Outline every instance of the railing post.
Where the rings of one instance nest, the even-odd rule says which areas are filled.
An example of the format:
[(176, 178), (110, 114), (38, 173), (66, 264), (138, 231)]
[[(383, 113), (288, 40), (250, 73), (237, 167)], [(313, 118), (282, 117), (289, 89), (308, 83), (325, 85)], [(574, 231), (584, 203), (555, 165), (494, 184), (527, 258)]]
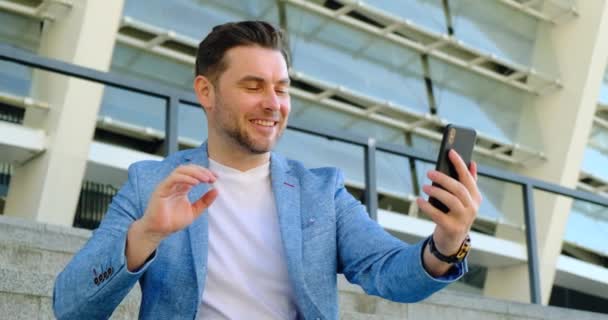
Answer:
[(378, 197), (376, 182), (376, 142), (374, 138), (368, 138), (367, 146), (366, 144), (365, 149), (365, 157), (364, 161), (365, 165), (365, 201), (368, 213), (371, 219), (377, 221)]
[(527, 255), (530, 289), (530, 295), (531, 303), (536, 304), (541, 304), (541, 293), (539, 273), (539, 259), (538, 255), (536, 231), (535, 211), (534, 206), (533, 187), (531, 183), (523, 184), (523, 195), (526, 238)]
[(179, 98), (173, 95), (168, 97), (166, 106), (165, 115), (165, 133), (164, 152), (165, 156), (167, 156), (178, 151), (178, 118)]

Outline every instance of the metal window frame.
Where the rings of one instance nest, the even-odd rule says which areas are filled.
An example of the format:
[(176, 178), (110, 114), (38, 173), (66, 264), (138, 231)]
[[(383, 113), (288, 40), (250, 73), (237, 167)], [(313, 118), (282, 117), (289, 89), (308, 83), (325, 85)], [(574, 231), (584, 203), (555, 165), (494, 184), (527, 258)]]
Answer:
[[(435, 140), (441, 140), (441, 129), (446, 125), (447, 121), (431, 114), (425, 114), (409, 111), (407, 107), (397, 105), (393, 103), (372, 98), (366, 95), (343, 87), (318, 80), (301, 72), (290, 70), (290, 76), (294, 79), (316, 87), (324, 91), (320, 95), (296, 88), (289, 89), (292, 95), (299, 98), (316, 102), (327, 107), (389, 126)], [(183, 63), (194, 64), (195, 57), (185, 55), (163, 47), (163, 40), (171, 39), (184, 45), (196, 46), (196, 40), (177, 34), (173, 31), (155, 27), (129, 17), (123, 17), (117, 40), (121, 43), (152, 53), (170, 58)], [(508, 163), (518, 165), (532, 166), (547, 159), (544, 153), (533, 148), (520, 145), (516, 143), (507, 143), (481, 133), (478, 137), (478, 142), (475, 150), (480, 154)], [(122, 27), (134, 28), (155, 36), (146, 41), (119, 33)], [(361, 104), (371, 106), (366, 110), (362, 110), (356, 106), (332, 99), (332, 97), (341, 97)], [(389, 108), (393, 113), (399, 115), (397, 119), (385, 116), (379, 113)]]
[[(446, 34), (438, 34), (416, 25), (408, 20), (399, 18), (381, 10), (371, 7), (360, 1), (348, 0), (337, 0), (345, 4), (342, 8), (334, 10), (303, 0), (279, 0), (310, 10), (354, 27), (366, 31), (424, 54), (428, 54), (443, 61), (462, 67), (479, 74), (516, 88), (538, 95), (557, 90), (562, 88), (561, 79), (542, 74), (533, 68), (521, 65), (499, 58), (493, 54), (486, 53), (466, 44), (459, 40)], [(121, 27), (134, 27), (155, 34), (154, 38), (148, 41), (139, 40), (119, 34), (117, 41), (154, 52), (159, 54), (172, 56), (177, 60), (187, 63), (194, 63), (194, 57), (162, 47), (163, 42), (174, 41), (182, 45), (196, 48), (198, 44), (196, 40), (191, 38), (182, 36), (172, 31), (166, 31), (147, 24), (143, 24), (126, 15), (121, 22)], [(0, 0), (0, 9), (36, 18), (54, 20), (58, 18), (49, 7), (54, 6), (62, 6), (70, 10), (73, 5), (71, 0), (43, 0), (39, 6), (33, 7), (6, 0)], [(560, 21), (553, 17), (549, 17), (531, 7), (536, 0), (531, 0), (523, 3), (513, 0), (499, 0), (504, 4), (540, 19), (556, 24)], [(385, 27), (380, 29), (346, 15), (355, 9), (376, 16), (380, 16), (392, 22)], [(396, 32), (401, 29), (423, 34), (434, 41), (428, 43), (419, 43), (397, 35)], [(467, 53), (475, 57), (467, 61), (439, 50), (447, 45)], [(515, 70), (511, 75), (502, 75), (482, 66), (487, 61)], [(575, 7), (564, 8), (564, 13), (559, 16), (579, 16)], [(534, 77), (534, 82), (542, 83), (535, 88), (518, 80)]]
[[(442, 131), (448, 121), (435, 115), (419, 113), (408, 108), (388, 101), (383, 101), (348, 89), (342, 86), (315, 79), (301, 72), (292, 71), (289, 76), (293, 79), (319, 89), (321, 93), (314, 93), (294, 87), (290, 88), (290, 94), (295, 97), (312, 102), (359, 117), (379, 123), (437, 141), (441, 141)], [(546, 160), (545, 153), (516, 143), (507, 143), (491, 137), (483, 133), (478, 133), (477, 143), (474, 150), (478, 153), (510, 164), (530, 166)], [(343, 101), (353, 101), (360, 105), (368, 106), (366, 110)], [(388, 111), (392, 116), (381, 114)], [(335, 97), (343, 99), (335, 99)]]
[(559, 14), (554, 16), (550, 16), (546, 14), (539, 10), (532, 8), (541, 0), (523, 0), (522, 2), (514, 0), (498, 0), (503, 4), (507, 6), (522, 12), (539, 20), (554, 25), (559, 25), (567, 22), (574, 18), (577, 18), (579, 15), (577, 8), (573, 6), (565, 8), (558, 4), (552, 1), (548, 0), (548, 2), (552, 3), (555, 7), (560, 9)]
[(31, 97), (21, 96), (16, 95), (6, 92), (0, 91), (0, 103), (4, 103), (26, 109), (30, 108), (34, 108), (48, 111), (50, 109), (50, 105), (46, 102), (35, 99)]
[(579, 174), (579, 181), (577, 187), (583, 190), (597, 194), (603, 196), (608, 196), (608, 180), (607, 180), (585, 170), (581, 170)]
[[(441, 60), (451, 64), (468, 70), (501, 83), (535, 95), (541, 95), (561, 89), (563, 86), (559, 77), (553, 77), (546, 75), (532, 67), (520, 65), (500, 58), (493, 54), (484, 52), (467, 44), (447, 34), (440, 34), (426, 29), (417, 25), (411, 21), (367, 5), (363, 2), (352, 0), (337, 0), (345, 6), (335, 10), (327, 8), (321, 5), (304, 0), (280, 0), (322, 16), (335, 22), (339, 22), (405, 47)], [(349, 16), (347, 15), (356, 9), (357, 13), (383, 19), (388, 22), (382, 28)], [(483, 65), (488, 62), (506, 67), (515, 72), (509, 75), (503, 75)], [(397, 31), (407, 31), (429, 39), (426, 43), (402, 36)], [(465, 59), (441, 50), (444, 47), (449, 47), (453, 50), (457, 50), (473, 58)], [(522, 78), (528, 78), (528, 82), (539, 83), (538, 87), (521, 82)]]
[(7, 0), (0, 0), (0, 10), (3, 10), (11, 12), (24, 16), (36, 18), (44, 20), (51, 20), (51, 21), (63, 18), (64, 15), (72, 9), (74, 3), (70, 0), (42, 0), (38, 6), (31, 6), (13, 1)]
[[(169, 57), (180, 62), (193, 65), (195, 62), (195, 56), (184, 54), (163, 46), (168, 41), (173, 41), (184, 46), (194, 48), (198, 48), (198, 41), (194, 39), (178, 33), (172, 30), (165, 29), (151, 25), (135, 19), (129, 16), (124, 16), (121, 20), (117, 36), (117, 41), (124, 44), (163, 56)], [(132, 28), (155, 36), (148, 41), (129, 36), (120, 32), (126, 28)]]
[[(581, 173), (580, 180), (586, 179), (591, 181), (593, 183), (582, 183), (583, 188), (586, 190), (591, 190), (593, 193), (595, 189), (598, 192), (604, 193), (608, 192), (608, 181), (599, 177), (593, 175), (589, 173)], [(598, 114), (608, 111), (608, 105), (598, 102), (596, 108), (596, 112), (593, 118), (593, 124), (592, 133), (597, 127), (601, 130), (608, 130), (608, 119)], [(588, 145), (594, 148), (602, 153), (608, 157), (608, 147), (600, 145), (593, 140), (590, 135)]]

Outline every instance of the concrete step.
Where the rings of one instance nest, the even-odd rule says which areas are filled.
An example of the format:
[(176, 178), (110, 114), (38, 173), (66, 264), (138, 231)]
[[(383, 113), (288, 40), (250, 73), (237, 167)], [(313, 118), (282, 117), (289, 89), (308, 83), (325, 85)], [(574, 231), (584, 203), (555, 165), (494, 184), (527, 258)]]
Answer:
[[(53, 319), (52, 306), (52, 290), (55, 277), (75, 252), (81, 248), (90, 236), (91, 231), (65, 227), (53, 226), (0, 216), (0, 319)], [(343, 277), (339, 277), (339, 285), (340, 319), (392, 320), (401, 319), (500, 320), (552, 320), (556, 319), (599, 320), (608, 319), (606, 315), (561, 308), (532, 305), (492, 299), (469, 294), (449, 291), (439, 292), (423, 302), (412, 304), (401, 304), (366, 295), (359, 287), (349, 284)], [(111, 319), (137, 319), (140, 296), (140, 289), (135, 287), (115, 312)]]
[(340, 294), (339, 298), (341, 319), (438, 319), (461, 320), (608, 320), (608, 315), (550, 306), (542, 306), (494, 299), (476, 295), (445, 290), (436, 293), (422, 302), (410, 304), (395, 303), (379, 298), (367, 295), (357, 286), (352, 285), (340, 277), (339, 286)]
[(87, 230), (57, 227), (50, 225), (33, 223), (17, 219), (12, 219), (0, 216), (0, 268), (16, 270), (29, 270), (35, 273), (55, 275), (59, 273), (69, 261), (75, 252), (81, 248), (90, 236), (91, 232)]
[[(0, 314), (2, 319), (54, 319), (52, 308), (52, 294), (55, 275), (22, 270), (0, 269)], [(139, 286), (137, 285), (115, 311), (110, 319), (137, 319), (140, 299), (141, 298)]]

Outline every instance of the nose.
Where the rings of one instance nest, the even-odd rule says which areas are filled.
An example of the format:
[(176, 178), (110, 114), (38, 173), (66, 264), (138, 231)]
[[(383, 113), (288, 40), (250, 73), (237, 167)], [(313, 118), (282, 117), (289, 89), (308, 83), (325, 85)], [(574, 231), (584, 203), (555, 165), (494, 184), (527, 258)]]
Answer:
[(275, 111), (280, 109), (280, 102), (279, 98), (274, 90), (267, 90), (263, 101), (264, 105), (263, 105), (265, 109)]

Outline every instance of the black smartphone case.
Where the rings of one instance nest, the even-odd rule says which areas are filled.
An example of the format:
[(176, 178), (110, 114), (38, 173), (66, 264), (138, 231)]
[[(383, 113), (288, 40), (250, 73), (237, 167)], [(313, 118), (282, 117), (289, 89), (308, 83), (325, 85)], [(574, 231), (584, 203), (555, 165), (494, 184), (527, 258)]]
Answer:
[[(462, 158), (467, 165), (467, 168), (470, 164), (471, 158), (476, 138), (476, 131), (473, 129), (465, 127), (461, 127), (450, 124), (448, 124), (444, 130), (442, 141), (440, 146), (438, 158), (436, 166), (436, 170), (444, 173), (458, 180), (458, 174), (448, 157), (448, 153), (450, 149), (454, 149)], [(430, 196), (429, 202), (435, 207), (446, 214), (449, 210), (442, 202)], [(443, 187), (433, 182), (433, 186)]]

